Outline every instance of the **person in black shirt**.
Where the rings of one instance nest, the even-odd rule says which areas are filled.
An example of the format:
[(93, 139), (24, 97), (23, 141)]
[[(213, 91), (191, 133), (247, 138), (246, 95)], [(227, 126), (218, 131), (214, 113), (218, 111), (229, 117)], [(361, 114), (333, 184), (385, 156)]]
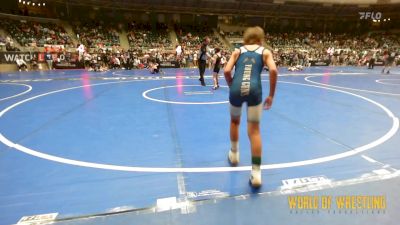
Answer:
[(207, 47), (210, 41), (211, 40), (207, 37), (206, 37), (203, 42), (200, 48), (198, 56), (199, 73), (200, 75), (199, 81), (200, 81), (202, 86), (205, 86), (204, 76), (206, 65), (207, 60), (208, 56), (208, 47)]

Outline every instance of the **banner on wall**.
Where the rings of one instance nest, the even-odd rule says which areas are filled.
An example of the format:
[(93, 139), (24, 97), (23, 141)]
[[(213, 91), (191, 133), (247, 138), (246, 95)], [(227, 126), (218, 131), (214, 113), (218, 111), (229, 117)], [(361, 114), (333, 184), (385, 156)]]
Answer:
[(56, 69), (84, 69), (84, 64), (78, 60), (79, 56), (78, 53), (74, 53), (66, 52), (67, 53), (63, 53), (53, 54), (53, 67)]
[(180, 65), (178, 61), (162, 61), (160, 64), (160, 68), (180, 68)]
[[(21, 57), (25, 62), (29, 63), (33, 60), (37, 60), (38, 63), (42, 63), (46, 62), (45, 53), (41, 52), (0, 52), (0, 64), (15, 64), (17, 57)], [(51, 53), (52, 56), (54, 68), (65, 69), (79, 69), (84, 68), (83, 64), (78, 61), (78, 53), (72, 53), (66, 52), (68, 53)]]
[(31, 60), (36, 59), (38, 58), (38, 54), (34, 52), (0, 52), (0, 63), (3, 64), (15, 64), (17, 57), (21, 57), (25, 62), (29, 63)]
[(309, 61), (311, 66), (329, 66), (330, 62), (329, 60), (311, 60)]

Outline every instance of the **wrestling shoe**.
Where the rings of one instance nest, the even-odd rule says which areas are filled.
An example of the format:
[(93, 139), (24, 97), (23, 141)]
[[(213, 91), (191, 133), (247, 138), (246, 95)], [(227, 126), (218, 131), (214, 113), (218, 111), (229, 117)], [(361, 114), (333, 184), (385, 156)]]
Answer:
[(237, 166), (237, 165), (239, 162), (239, 151), (234, 152), (231, 150), (230, 149), (228, 156), (229, 164), (230, 162), (231, 166)]
[(250, 180), (249, 181), (250, 185), (254, 188), (258, 188), (262, 185), (261, 170), (259, 169), (255, 169), (253, 168), (251, 172)]

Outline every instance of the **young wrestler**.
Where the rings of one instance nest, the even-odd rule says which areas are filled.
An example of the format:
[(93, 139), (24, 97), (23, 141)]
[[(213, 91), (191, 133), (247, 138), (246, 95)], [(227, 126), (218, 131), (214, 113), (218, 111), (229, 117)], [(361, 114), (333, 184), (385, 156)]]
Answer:
[(215, 90), (219, 88), (218, 76), (221, 66), (221, 60), (222, 56), (219, 48), (216, 48), (215, 51), (215, 55), (213, 57), (213, 62), (214, 66), (213, 71), (213, 79), (214, 83), (213, 88)]
[[(260, 166), (261, 166), (262, 151), (262, 147), (259, 123), (261, 119), (262, 109), (269, 109), (273, 102), (277, 80), (277, 69), (271, 52), (263, 47), (264, 35), (263, 29), (259, 27), (250, 27), (245, 31), (243, 39), (244, 45), (233, 52), (225, 68), (224, 72), (225, 78), (230, 88), (230, 95), (229, 95), (231, 119), (230, 128), (231, 149), (227, 157), (232, 165), (237, 165), (239, 162), (239, 151), (238, 147), (240, 118), (241, 114), (241, 109), (243, 102), (247, 102), (247, 124), (248, 136), (251, 144), (252, 168), (250, 179), (250, 184), (256, 188), (261, 186), (262, 182)], [(265, 65), (269, 68), (269, 94), (262, 105), (262, 96), (261, 73)], [(234, 66), (235, 68), (234, 76), (232, 77), (231, 72)]]

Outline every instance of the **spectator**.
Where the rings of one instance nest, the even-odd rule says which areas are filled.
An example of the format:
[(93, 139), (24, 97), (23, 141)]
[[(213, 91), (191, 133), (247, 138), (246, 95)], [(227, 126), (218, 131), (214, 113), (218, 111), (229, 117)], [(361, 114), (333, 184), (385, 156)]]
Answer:
[(52, 55), (48, 50), (45, 54), (45, 57), (49, 70), (52, 70), (53, 68), (53, 59)]
[(20, 72), (21, 72), (22, 69), (25, 69), (25, 71), (28, 71), (28, 67), (26, 62), (21, 58), (23, 57), (17, 56), (16, 59), (16, 63)]

